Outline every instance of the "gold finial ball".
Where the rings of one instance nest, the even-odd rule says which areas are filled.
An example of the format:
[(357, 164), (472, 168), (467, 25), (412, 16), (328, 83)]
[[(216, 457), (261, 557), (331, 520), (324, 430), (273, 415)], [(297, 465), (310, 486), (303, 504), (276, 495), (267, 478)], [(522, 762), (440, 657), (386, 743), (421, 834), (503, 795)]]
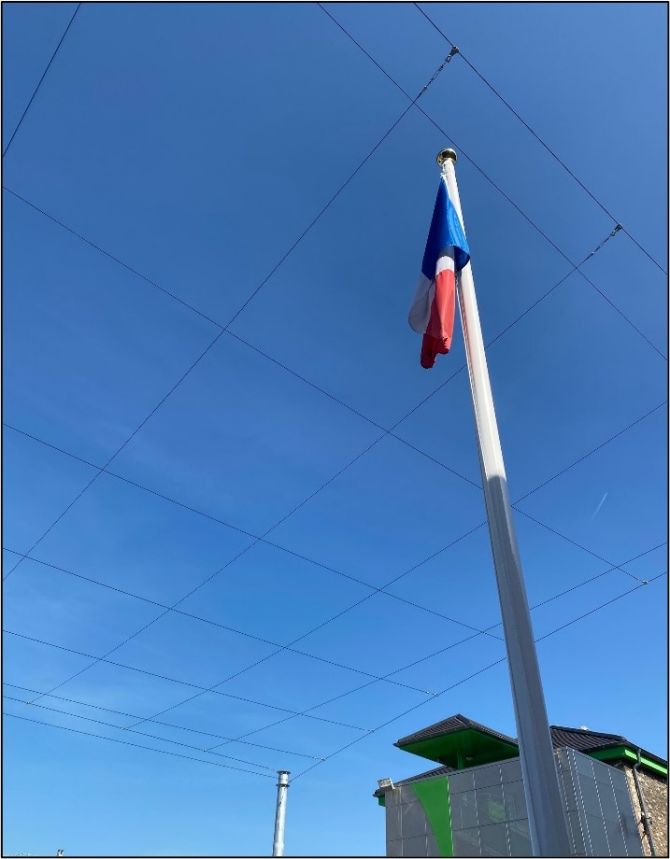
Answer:
[(439, 166), (442, 167), (447, 160), (450, 159), (456, 162), (457, 158), (457, 155), (454, 149), (450, 148), (444, 148), (437, 154), (436, 159)]

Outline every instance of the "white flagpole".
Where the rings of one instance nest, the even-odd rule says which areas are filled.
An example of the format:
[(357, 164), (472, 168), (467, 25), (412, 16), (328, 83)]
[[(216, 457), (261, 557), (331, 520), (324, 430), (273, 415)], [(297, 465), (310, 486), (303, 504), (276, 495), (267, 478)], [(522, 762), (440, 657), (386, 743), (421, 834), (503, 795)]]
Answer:
[[(459, 273), (457, 289), (477, 434), (487, 516), (501, 609), (515, 711), (524, 789), (527, 806), (532, 849), (535, 856), (565, 857), (570, 855), (568, 832), (558, 781), (524, 581), (516, 538), (477, 304), (471, 265), (469, 264)], [(456, 152), (452, 149), (444, 149), (437, 156), (452, 201), (464, 226), (455, 173)]]

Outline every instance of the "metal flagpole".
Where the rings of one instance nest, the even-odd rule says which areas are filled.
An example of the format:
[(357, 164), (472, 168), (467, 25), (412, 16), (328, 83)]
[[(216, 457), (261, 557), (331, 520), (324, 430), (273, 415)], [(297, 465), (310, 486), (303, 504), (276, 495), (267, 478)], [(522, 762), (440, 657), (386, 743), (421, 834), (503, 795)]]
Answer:
[[(503, 624), (515, 711), (523, 779), (533, 854), (539, 856), (561, 857), (570, 855), (568, 832), (559, 786), (521, 564), (516, 538), (477, 304), (471, 264), (460, 271), (457, 289), (477, 434), (487, 516)], [(443, 149), (437, 157), (453, 203), (464, 226), (455, 173), (456, 152), (452, 149)]]
[(278, 856), (280, 857), (284, 855), (284, 838), (285, 824), (286, 804), (287, 796), (289, 771), (278, 770), (277, 796), (275, 822), (272, 857)]

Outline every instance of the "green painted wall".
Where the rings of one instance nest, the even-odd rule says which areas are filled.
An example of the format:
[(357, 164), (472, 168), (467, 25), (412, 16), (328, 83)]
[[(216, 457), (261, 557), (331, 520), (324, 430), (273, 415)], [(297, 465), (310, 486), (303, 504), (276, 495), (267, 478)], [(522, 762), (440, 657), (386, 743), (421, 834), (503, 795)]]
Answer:
[(411, 786), (423, 809), (431, 828), (441, 857), (453, 857), (453, 848), (449, 794), (449, 785), (447, 777), (438, 777), (417, 782)]

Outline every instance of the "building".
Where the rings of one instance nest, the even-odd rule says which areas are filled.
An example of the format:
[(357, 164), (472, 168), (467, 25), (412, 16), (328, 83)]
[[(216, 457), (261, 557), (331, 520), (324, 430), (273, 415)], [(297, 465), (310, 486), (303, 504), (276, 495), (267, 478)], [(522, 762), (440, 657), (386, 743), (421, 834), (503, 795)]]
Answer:
[[(529, 830), (516, 740), (458, 714), (396, 741), (397, 748), (435, 762), (439, 766), (394, 784), (391, 779), (381, 779), (374, 795), (386, 813), (386, 856), (531, 856)], [(667, 762), (621, 736), (578, 728), (550, 727), (570, 836), (572, 856), (668, 856)]]

